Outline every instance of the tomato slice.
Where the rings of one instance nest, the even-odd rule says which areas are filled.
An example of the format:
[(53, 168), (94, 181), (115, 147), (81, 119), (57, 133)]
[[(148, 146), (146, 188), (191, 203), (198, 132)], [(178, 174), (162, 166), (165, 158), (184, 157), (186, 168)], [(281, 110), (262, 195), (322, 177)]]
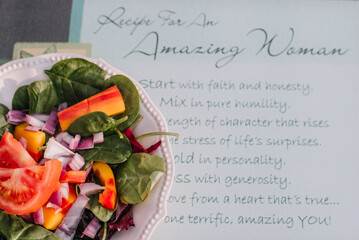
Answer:
[(40, 207), (46, 203), (54, 191), (60, 188), (59, 179), (62, 167), (62, 163), (55, 159), (53, 159), (46, 162), (44, 166), (39, 166), (37, 165), (29, 167), (12, 169), (8, 168), (0, 168), (0, 208), (11, 214), (21, 215), (37, 211)]
[(14, 139), (12, 134), (8, 132), (5, 132), (0, 142), (0, 167), (3, 168), (19, 168), (32, 166), (37, 164), (18, 140)]

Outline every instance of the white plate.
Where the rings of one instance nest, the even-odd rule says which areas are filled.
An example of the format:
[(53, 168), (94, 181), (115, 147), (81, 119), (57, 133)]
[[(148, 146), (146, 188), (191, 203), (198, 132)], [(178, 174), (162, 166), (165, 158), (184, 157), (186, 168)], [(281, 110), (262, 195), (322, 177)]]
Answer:
[[(34, 81), (49, 79), (43, 71), (51, 68), (53, 64), (61, 60), (76, 57), (83, 58), (98, 65), (106, 71), (109, 76), (120, 74), (126, 76), (134, 82), (139, 92), (141, 100), (140, 112), (144, 118), (135, 130), (135, 135), (149, 132), (160, 131), (167, 131), (166, 121), (161, 113), (151, 100), (144, 90), (137, 82), (127, 75), (119, 70), (111, 66), (101, 59), (96, 59), (84, 57), (74, 54), (61, 53), (57, 54), (48, 54), (36, 57), (22, 59), (13, 61), (0, 66), (0, 103), (4, 104), (11, 109), (11, 103), (14, 93), (18, 87), (29, 84)], [(173, 182), (174, 172), (174, 164), (173, 157), (169, 141), (167, 137), (164, 136), (160, 137), (153, 137), (140, 142), (146, 147), (158, 140), (161, 139), (162, 143), (161, 147), (153, 153), (165, 158), (165, 173), (152, 190), (144, 202), (135, 206), (133, 210), (134, 220), (136, 227), (132, 227), (127, 230), (123, 230), (115, 235), (112, 239), (141, 240), (149, 239), (153, 231), (157, 225), (166, 215), (166, 203), (169, 192)]]

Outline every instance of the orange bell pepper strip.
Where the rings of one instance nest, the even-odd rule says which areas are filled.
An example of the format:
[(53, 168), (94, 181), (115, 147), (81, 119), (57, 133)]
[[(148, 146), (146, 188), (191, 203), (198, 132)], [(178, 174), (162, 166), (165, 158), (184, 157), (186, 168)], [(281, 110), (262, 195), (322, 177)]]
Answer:
[(110, 116), (115, 115), (121, 113), (125, 111), (125, 106), (124, 101), (120, 92), (116, 86), (113, 86), (101, 92), (78, 103), (74, 105), (59, 112), (58, 113), (59, 122), (62, 130), (65, 131), (71, 124), (74, 121), (78, 118), (84, 115), (92, 112), (99, 111), (103, 112)]
[(100, 180), (101, 184), (105, 186), (105, 190), (99, 195), (99, 203), (104, 207), (111, 210), (114, 210), (116, 203), (117, 197), (117, 193), (114, 175), (112, 170), (110, 166), (107, 163), (98, 161), (93, 164), (93, 170), (96, 177)]

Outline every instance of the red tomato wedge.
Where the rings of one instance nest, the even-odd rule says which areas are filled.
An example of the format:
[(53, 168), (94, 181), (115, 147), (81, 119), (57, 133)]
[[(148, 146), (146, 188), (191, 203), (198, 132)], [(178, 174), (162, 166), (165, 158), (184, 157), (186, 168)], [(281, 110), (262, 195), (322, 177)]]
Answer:
[(37, 164), (36, 163), (19, 141), (16, 140), (11, 133), (7, 132), (5, 132), (0, 142), (0, 167), (3, 168), (19, 168), (32, 166)]
[(40, 207), (46, 203), (54, 191), (60, 188), (59, 180), (63, 163), (55, 159), (53, 159), (45, 163), (45, 166), (34, 166), (23, 168), (9, 169), (11, 168), (0, 168), (0, 208), (11, 214), (21, 215), (37, 211)]

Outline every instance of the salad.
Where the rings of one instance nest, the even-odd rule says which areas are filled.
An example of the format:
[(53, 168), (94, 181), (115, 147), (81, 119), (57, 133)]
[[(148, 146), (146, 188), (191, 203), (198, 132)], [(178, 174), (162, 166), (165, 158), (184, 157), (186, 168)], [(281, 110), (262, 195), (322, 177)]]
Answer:
[(140, 103), (139, 95), (135, 86), (126, 76), (116, 75), (106, 79), (106, 72), (94, 63), (80, 58), (72, 58), (55, 63), (51, 69), (45, 71), (51, 80), (39, 80), (17, 89), (13, 97), (11, 110), (0, 102), (0, 239), (108, 239), (116, 232), (136, 226), (132, 214), (133, 206), (144, 201), (152, 187), (164, 171), (164, 159), (151, 153), (161, 145), (161, 141), (155, 142), (149, 148), (144, 148), (138, 141), (142, 138), (158, 134), (172, 134), (159, 132), (135, 136), (132, 131), (142, 119), (139, 113)]

